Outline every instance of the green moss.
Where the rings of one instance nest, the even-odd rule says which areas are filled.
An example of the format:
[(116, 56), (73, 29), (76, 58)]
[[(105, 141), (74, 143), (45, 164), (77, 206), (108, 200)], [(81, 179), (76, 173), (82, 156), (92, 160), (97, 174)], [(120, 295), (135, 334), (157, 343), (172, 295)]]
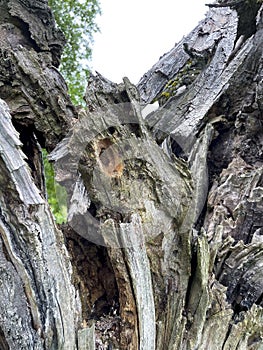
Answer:
[(170, 93), (166, 91), (165, 91), (161, 93), (161, 96), (164, 97), (169, 98), (170, 97)]
[(180, 70), (173, 79), (169, 80), (166, 84), (163, 90), (157, 97), (154, 101), (158, 101), (160, 105), (162, 105), (171, 97), (175, 95), (178, 89), (179, 88), (184, 85), (188, 86), (189, 85), (193, 83), (193, 82), (202, 70), (206, 65), (207, 61), (205, 59), (201, 58), (200, 59), (196, 58), (190, 58)]

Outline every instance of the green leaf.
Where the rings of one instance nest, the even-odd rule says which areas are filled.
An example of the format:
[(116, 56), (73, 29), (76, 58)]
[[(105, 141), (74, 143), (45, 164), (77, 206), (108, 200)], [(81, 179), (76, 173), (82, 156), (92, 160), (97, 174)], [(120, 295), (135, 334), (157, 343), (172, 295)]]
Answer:
[(99, 29), (95, 21), (96, 16), (101, 13), (99, 4), (97, 0), (49, 0), (49, 4), (54, 14), (57, 24), (63, 32), (67, 40), (63, 55), (62, 56), (60, 70), (68, 85), (70, 95), (74, 104), (83, 104), (83, 98), (85, 91), (86, 83), (89, 71), (89, 61), (91, 58), (91, 49), (93, 41), (93, 34), (99, 30)]
[(42, 152), (44, 167), (45, 176), (48, 202), (50, 205), (53, 214), (55, 218), (57, 223), (61, 224), (67, 222), (67, 195), (66, 190), (55, 181), (54, 169), (51, 163), (49, 162), (47, 156), (49, 155), (45, 149), (42, 149)]

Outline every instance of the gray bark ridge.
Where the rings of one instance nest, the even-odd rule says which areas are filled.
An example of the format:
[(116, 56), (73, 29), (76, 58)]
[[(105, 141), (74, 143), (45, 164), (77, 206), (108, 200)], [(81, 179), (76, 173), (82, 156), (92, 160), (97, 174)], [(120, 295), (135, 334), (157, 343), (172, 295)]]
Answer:
[(9, 0), (0, 4), (1, 15), (0, 24), (1, 42), (0, 56), (2, 64), (0, 70), (0, 97), (7, 102), (11, 113), (18, 125), (22, 125), (20, 129), (25, 132), (24, 128), (25, 120), (28, 126), (27, 134), (31, 128), (38, 134), (39, 142), (48, 149), (52, 149), (67, 131), (76, 112), (68, 96), (66, 83), (57, 69), (65, 40), (61, 31), (57, 28), (52, 14), (45, 1), (19, 1)]
[[(11, 290), (8, 294), (9, 302), (1, 297), (1, 329), (7, 340), (10, 348), (17, 349), (75, 349), (75, 328), (79, 319), (78, 313), (80, 308), (79, 301), (76, 297), (75, 290), (71, 282), (71, 267), (67, 253), (63, 243), (61, 232), (56, 228), (48, 205), (39, 192), (32, 179), (29, 168), (25, 161), (25, 156), (20, 149), (21, 145), (16, 131), (12, 125), (11, 118), (6, 104), (1, 100), (0, 107), (0, 120), (1, 167), (2, 171), (0, 204), (1, 212), (0, 224), (1, 236), (1, 245), (6, 253), (1, 255), (4, 263), (1, 269), (2, 290)], [(8, 192), (3, 190), (8, 187)]]

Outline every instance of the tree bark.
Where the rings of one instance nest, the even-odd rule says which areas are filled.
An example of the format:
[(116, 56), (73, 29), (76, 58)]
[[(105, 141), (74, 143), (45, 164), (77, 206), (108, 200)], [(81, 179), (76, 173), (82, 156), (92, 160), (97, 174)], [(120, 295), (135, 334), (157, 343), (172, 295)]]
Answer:
[[(0, 0), (0, 54), (1, 58), (0, 79), (0, 280), (2, 292), (0, 296), (0, 349), (138, 349), (142, 350), (263, 349), (263, 271), (263, 179), (262, 175), (263, 133), (262, 123), (263, 95), (262, 84), (263, 76), (262, 61), (263, 23), (262, 6), (257, 0), (219, 1), (210, 5), (205, 19), (145, 74), (135, 88), (125, 77), (122, 84), (115, 84), (98, 74), (90, 76), (85, 96), (86, 108), (75, 108), (71, 103), (64, 80), (57, 69), (64, 43), (64, 36), (56, 26), (46, 0)], [(57, 180), (67, 190), (68, 222), (62, 225), (56, 224), (47, 201), (41, 148), (47, 148), (55, 167)], [(159, 106), (147, 116), (144, 106), (157, 101)]]

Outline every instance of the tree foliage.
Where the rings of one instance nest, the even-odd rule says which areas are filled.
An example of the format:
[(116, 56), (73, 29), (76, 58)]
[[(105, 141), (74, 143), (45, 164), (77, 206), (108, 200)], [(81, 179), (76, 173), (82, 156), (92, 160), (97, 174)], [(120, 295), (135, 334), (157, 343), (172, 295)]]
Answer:
[(60, 71), (64, 76), (68, 84), (70, 94), (73, 101), (78, 104), (82, 103), (82, 97), (84, 94), (85, 85), (89, 73), (88, 66), (88, 61), (91, 57), (91, 48), (93, 40), (93, 34), (99, 30), (95, 20), (97, 14), (100, 14), (100, 6), (98, 0), (49, 0), (49, 5), (52, 9), (57, 23), (63, 32), (67, 40), (61, 62)]
[(58, 184), (55, 179), (54, 169), (52, 165), (48, 160), (48, 154), (46, 150), (42, 149), (43, 162), (44, 164), (45, 178), (47, 194), (48, 198), (48, 202), (51, 208), (52, 212), (55, 217), (57, 223), (61, 224), (66, 222), (67, 214), (66, 199), (67, 201), (66, 193), (63, 187)]

